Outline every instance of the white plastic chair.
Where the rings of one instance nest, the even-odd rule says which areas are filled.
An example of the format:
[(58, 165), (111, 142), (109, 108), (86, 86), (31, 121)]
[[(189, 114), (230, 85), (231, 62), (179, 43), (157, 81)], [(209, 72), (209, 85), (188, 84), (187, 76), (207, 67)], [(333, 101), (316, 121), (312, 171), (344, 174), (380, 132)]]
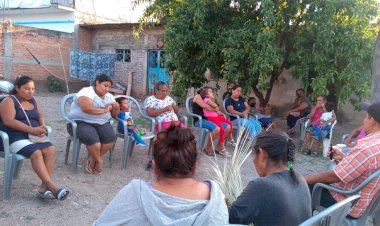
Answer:
[[(5, 132), (0, 130), (0, 135), (3, 145), (1, 149), (0, 150), (2, 149), (4, 151), (0, 151), (0, 157), (5, 159), (4, 160), (3, 191), (3, 201), (8, 201), (10, 197), (10, 195), (12, 184), (12, 179), (18, 179), (21, 168), (23, 160), (28, 159), (24, 156), (19, 154), (15, 154), (10, 152), (10, 147), (8, 134)], [(47, 135), (49, 139), (50, 141), (51, 139), (52, 131), (51, 127), (47, 126)], [(1, 95), (0, 98), (0, 102), (6, 97), (9, 95)]]
[[(77, 168), (81, 146), (82, 142), (80, 140), (77, 135), (77, 123), (73, 120), (69, 120), (68, 115), (73, 99), (76, 94), (77, 93), (72, 93), (64, 96), (61, 101), (60, 106), (60, 111), (61, 117), (65, 120), (67, 124), (71, 124), (72, 131), (72, 135), (69, 135), (66, 145), (65, 160), (65, 164), (69, 163), (68, 162), (68, 158), (70, 150), (71, 143), (73, 143), (72, 166), (72, 171), (75, 175), (77, 172)], [(112, 168), (112, 149), (109, 154), (110, 167)], [(111, 121), (111, 126), (112, 124), (112, 119)]]
[(227, 111), (226, 104), (226, 100), (228, 99), (224, 99), (223, 102), (223, 109), (227, 116), (228, 116), (229, 120), (231, 120), (231, 116), (236, 118), (238, 120), (238, 124), (237, 126), (233, 125), (233, 129), (236, 134), (240, 134), (241, 128), (241, 122), (240, 124), (241, 117), (239, 115), (230, 113)]
[[(333, 135), (333, 129), (337, 122), (337, 120), (335, 120), (332, 124), (330, 129), (329, 136), (327, 139), (326, 137), (322, 139), (323, 145), (323, 157), (327, 157), (327, 153), (330, 147), (332, 135)], [(303, 131), (304, 129), (304, 134), (306, 133), (306, 129), (310, 124), (311, 122), (309, 118), (305, 123), (304, 126)], [(318, 138), (312, 136), (311, 139), (311, 147), (313, 146), (314, 140), (317, 140)], [(306, 141), (305, 138), (302, 143), (301, 150), (302, 151)], [(302, 136), (305, 137), (305, 135)]]
[[(131, 135), (128, 135), (128, 126), (125, 120), (119, 119), (121, 118), (116, 118), (119, 123), (120, 121), (123, 125), (124, 130), (124, 134), (118, 132), (116, 133), (118, 138), (120, 138), (124, 139), (123, 153), (123, 157), (122, 168), (126, 169), (128, 161), (128, 160), (132, 155), (134, 148), (136, 142)], [(134, 104), (141, 116), (147, 120), (150, 121), (151, 125), (150, 131), (145, 135), (144, 135), (140, 137), (144, 140), (149, 140), (149, 152), (147, 153), (151, 154), (153, 150), (153, 144), (155, 136), (154, 130), (155, 124), (155, 119), (147, 116), (143, 114), (142, 110), (138, 102), (133, 98), (129, 96), (125, 95), (119, 95), (114, 98), (116, 99), (122, 97), (126, 98), (129, 101), (131, 109)]]
[(193, 125), (195, 124), (193, 123), (192, 127), (198, 131), (198, 140), (199, 150), (202, 151), (205, 145), (206, 139), (208, 134), (208, 130), (202, 127), (203, 120), (201, 116), (193, 113), (192, 109), (193, 99), (195, 97), (188, 97), (186, 100), (186, 107), (187, 113), (188, 115), (198, 119), (199, 125), (197, 126)]
[(348, 213), (352, 205), (353, 205), (360, 199), (360, 195), (355, 195), (345, 199), (340, 202), (333, 205), (327, 208), (320, 212), (316, 215), (310, 218), (298, 226), (338, 226), (342, 225), (343, 222), (345, 217)]
[[(322, 189), (326, 189), (342, 194), (346, 196), (351, 196), (357, 194), (372, 181), (380, 176), (380, 169), (372, 174), (366, 179), (357, 187), (351, 190), (343, 190), (326, 184), (320, 183), (315, 184), (313, 189), (312, 196), (312, 210), (317, 210), (319, 211), (324, 209), (320, 204)], [(360, 218), (356, 219), (345, 217), (344, 221), (344, 225), (355, 226), (364, 226), (369, 216), (370, 217), (374, 218), (374, 226), (380, 225), (380, 219), (379, 215), (380, 209), (380, 190), (379, 188), (370, 202), (367, 208), (363, 214)]]

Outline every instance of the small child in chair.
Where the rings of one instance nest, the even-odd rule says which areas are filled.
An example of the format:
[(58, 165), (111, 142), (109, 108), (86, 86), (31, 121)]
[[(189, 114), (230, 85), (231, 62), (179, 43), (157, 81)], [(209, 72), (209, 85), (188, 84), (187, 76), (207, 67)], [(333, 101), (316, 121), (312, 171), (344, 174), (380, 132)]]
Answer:
[(205, 103), (209, 105), (211, 107), (215, 109), (215, 111), (211, 111), (204, 109), (203, 110), (205, 117), (211, 122), (215, 123), (220, 129), (220, 131), (219, 142), (223, 143), (225, 138), (225, 130), (222, 124), (221, 123), (223, 122), (229, 124), (231, 129), (230, 132), (230, 141), (233, 145), (235, 143), (232, 137), (232, 123), (230, 120), (226, 119), (224, 115), (220, 115), (216, 112), (219, 112), (219, 106), (213, 101), (214, 99), (213, 89), (209, 87), (208, 88), (204, 88), (200, 93), (200, 95)]
[[(130, 111), (130, 107), (129, 102), (125, 97), (121, 97), (116, 99), (120, 106), (120, 112), (118, 116), (121, 119), (126, 121), (128, 126), (128, 134), (131, 134), (135, 140), (137, 146), (148, 146), (146, 142), (141, 138), (141, 135), (145, 135), (146, 131), (142, 129), (138, 129), (135, 125), (133, 119), (132, 114)], [(124, 134), (124, 130), (123, 123), (119, 122), (118, 125), (118, 132), (122, 134)]]

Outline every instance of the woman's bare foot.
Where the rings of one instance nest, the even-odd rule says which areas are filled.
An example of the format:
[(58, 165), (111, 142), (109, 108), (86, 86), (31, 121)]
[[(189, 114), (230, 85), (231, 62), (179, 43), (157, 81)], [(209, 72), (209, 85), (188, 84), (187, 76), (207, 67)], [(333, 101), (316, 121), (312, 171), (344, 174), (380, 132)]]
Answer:
[(103, 161), (101, 158), (100, 160), (96, 162), (95, 167), (96, 168), (94, 168), (97, 173), (98, 176), (101, 176), (102, 175)]

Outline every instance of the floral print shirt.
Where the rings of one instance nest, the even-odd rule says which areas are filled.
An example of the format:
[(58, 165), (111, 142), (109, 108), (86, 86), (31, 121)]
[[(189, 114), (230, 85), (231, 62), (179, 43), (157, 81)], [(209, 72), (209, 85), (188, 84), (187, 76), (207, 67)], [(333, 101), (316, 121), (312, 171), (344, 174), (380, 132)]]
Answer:
[[(164, 108), (174, 103), (176, 102), (169, 96), (166, 96), (166, 98), (162, 100), (163, 99), (158, 99), (154, 96), (150, 96), (145, 102), (144, 106), (146, 109), (151, 108), (155, 109), (156, 110)], [(168, 111), (156, 116), (156, 119), (161, 122), (167, 122), (174, 121), (178, 121), (178, 118), (173, 109), (172, 111)]]

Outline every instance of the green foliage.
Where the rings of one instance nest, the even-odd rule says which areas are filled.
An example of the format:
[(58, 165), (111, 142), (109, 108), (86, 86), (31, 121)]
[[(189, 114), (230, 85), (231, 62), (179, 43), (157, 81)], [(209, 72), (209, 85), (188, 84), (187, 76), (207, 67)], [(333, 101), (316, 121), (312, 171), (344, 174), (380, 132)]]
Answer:
[(64, 92), (65, 90), (65, 88), (62, 83), (53, 76), (51, 75), (50, 74), (47, 78), (48, 86), (48, 90), (51, 92)]
[(274, 83), (284, 68), (291, 69), (295, 77), (301, 79), (303, 87), (310, 87), (314, 97), (321, 94), (330, 95), (344, 102), (348, 100), (354, 103), (369, 95), (372, 55), (378, 27), (370, 24), (378, 14), (376, 0), (329, 0), (280, 1), (266, 0), (257, 1), (246, 0), (135, 0), (136, 4), (140, 2), (151, 2), (142, 19), (140, 26), (150, 24), (154, 21), (166, 24), (164, 35), (167, 69), (174, 72), (175, 86), (182, 90), (192, 87), (199, 88), (207, 81), (203, 74), (208, 67), (217, 79), (223, 78), (241, 84), (246, 92), (253, 90), (263, 104), (268, 103)]

